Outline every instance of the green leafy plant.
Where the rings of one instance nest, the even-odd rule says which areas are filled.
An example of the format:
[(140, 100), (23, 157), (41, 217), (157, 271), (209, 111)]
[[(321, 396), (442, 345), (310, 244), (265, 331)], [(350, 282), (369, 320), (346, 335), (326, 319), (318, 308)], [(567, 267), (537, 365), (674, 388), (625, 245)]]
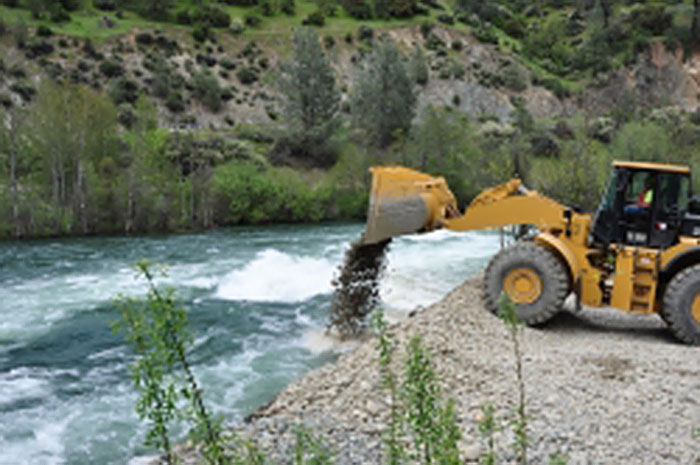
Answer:
[(239, 448), (243, 450), (238, 456), (234, 458), (233, 465), (264, 465), (269, 463), (263, 451), (261, 451), (255, 442), (251, 440), (247, 440), (242, 442)]
[(378, 347), (379, 353), (380, 371), (382, 378), (382, 388), (389, 393), (391, 402), (390, 409), (389, 428), (385, 435), (386, 457), (387, 465), (397, 465), (401, 463), (405, 455), (403, 449), (400, 444), (399, 439), (402, 429), (402, 419), (399, 402), (398, 380), (392, 371), (391, 367), (395, 346), (393, 334), (389, 331), (387, 322), (382, 308), (378, 307), (374, 313), (373, 325), (378, 337)]
[(333, 457), (331, 451), (322, 439), (314, 435), (309, 428), (302, 425), (296, 425), (293, 430), (296, 437), (296, 444), (294, 450), (294, 465), (331, 465), (333, 462)]
[(513, 427), (515, 439), (513, 444), (513, 448), (519, 458), (520, 464), (527, 465), (527, 453), (528, 441), (526, 407), (526, 395), (523, 375), (522, 362), (523, 358), (520, 343), (520, 338), (522, 325), (517, 316), (515, 304), (510, 298), (508, 294), (504, 292), (499, 299), (499, 316), (505, 324), (509, 331), (509, 335), (512, 343), (514, 357), (516, 366), (515, 366), (518, 394), (518, 403), (516, 412), (516, 416), (511, 423)]
[(351, 99), (352, 115), (354, 126), (364, 132), (376, 147), (384, 148), (397, 139), (397, 135), (409, 131), (415, 112), (417, 98), (412, 79), (406, 66), (402, 54), (390, 38), (384, 37), (375, 47), (368, 59), (367, 65), (358, 75)]
[(457, 426), (454, 408), (454, 403), (451, 399), (443, 407), (440, 397), (441, 391), (432, 367), (430, 355), (423, 345), (421, 335), (415, 335), (410, 340), (407, 349), (407, 357), (404, 368), (405, 380), (402, 386), (402, 390), (406, 420), (413, 434), (413, 445), (415, 450), (412, 458), (426, 464), (457, 465), (461, 463), (457, 445), (461, 435)]
[(209, 464), (222, 465), (230, 461), (224, 450), (221, 423), (215, 419), (204, 404), (201, 388), (195, 377), (186, 355), (187, 349), (192, 345), (192, 338), (187, 329), (187, 319), (185, 309), (176, 303), (173, 289), (161, 290), (156, 287), (152, 270), (147, 262), (143, 261), (137, 264), (139, 275), (146, 280), (149, 291), (145, 299), (121, 298), (117, 302), (122, 314), (121, 320), (113, 324), (114, 332), (123, 332), (127, 341), (131, 343), (138, 357), (132, 367), (132, 376), (135, 387), (141, 392), (136, 407), (138, 414), (151, 422), (145, 443), (163, 450), (167, 463), (174, 463), (169, 426), (179, 412), (178, 402), (181, 396), (188, 401), (187, 416), (192, 422), (191, 434), (202, 441), (202, 454)]
[(494, 433), (500, 430), (495, 416), (493, 404), (487, 404), (482, 407), (482, 417), (479, 423), (479, 431), (486, 440), (487, 442), (487, 450), (482, 455), (482, 465), (495, 465), (497, 457), (495, 451)]
[(552, 465), (566, 465), (568, 462), (568, 456), (567, 454), (559, 453), (554, 453), (549, 455), (549, 464)]

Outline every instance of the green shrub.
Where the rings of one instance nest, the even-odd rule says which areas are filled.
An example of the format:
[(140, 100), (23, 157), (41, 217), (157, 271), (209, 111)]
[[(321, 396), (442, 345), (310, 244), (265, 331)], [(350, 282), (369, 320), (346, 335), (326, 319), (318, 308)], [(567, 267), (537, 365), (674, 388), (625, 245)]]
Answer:
[(18, 14), (17, 18), (12, 27), (12, 34), (15, 45), (19, 48), (23, 48), (28, 40), (29, 36), (28, 28), (22, 16)]
[(9, 86), (9, 90), (21, 96), (21, 98), (26, 102), (30, 102), (37, 92), (35, 88), (29, 83), (21, 81), (18, 81), (13, 83)]
[(423, 85), (427, 84), (429, 77), (429, 70), (427, 58), (420, 47), (416, 46), (410, 58), (409, 67), (410, 74), (417, 84)]
[(523, 21), (515, 17), (513, 17), (508, 19), (504, 22), (502, 27), (504, 32), (510, 36), (517, 39), (523, 39), (526, 34), (526, 25)]
[(210, 5), (205, 5), (195, 10), (191, 14), (193, 21), (203, 24), (213, 28), (227, 28), (231, 23), (231, 17), (226, 11), (218, 7)]
[(259, 6), (260, 10), (263, 15), (268, 17), (272, 16), (276, 13), (276, 9), (275, 5), (272, 0), (259, 0)]
[(51, 28), (47, 26), (41, 25), (37, 27), (36, 34), (39, 37), (49, 37), (53, 35), (53, 32)]
[(309, 25), (321, 27), (325, 24), (325, 16), (321, 10), (317, 10), (307, 16), (302, 22), (303, 25)]
[(484, 27), (482, 26), (475, 30), (473, 33), (476, 39), (483, 43), (490, 44), (498, 44), (498, 37), (492, 27)]
[(533, 84), (542, 86), (553, 92), (556, 97), (560, 99), (566, 98), (571, 96), (571, 92), (567, 86), (559, 79), (555, 77), (533, 77)]
[(456, 79), (460, 79), (464, 77), (466, 73), (466, 69), (462, 63), (455, 61), (450, 61), (449, 67), (448, 67), (447, 71), (452, 78)]
[(125, 71), (123, 65), (115, 60), (106, 60), (100, 63), (99, 68), (100, 72), (107, 77), (110, 78), (118, 77), (123, 75)]
[(505, 87), (516, 92), (521, 92), (527, 89), (527, 85), (528, 75), (525, 69), (517, 63), (510, 62), (502, 70), (503, 79)]
[(184, 10), (179, 10), (175, 15), (175, 21), (177, 24), (186, 25), (191, 25), (193, 21), (189, 10), (187, 9), (182, 9)]
[(8, 95), (3, 93), (4, 94), (0, 94), (0, 105), (7, 109), (8, 108), (12, 108), (13, 104), (12, 98)]
[(254, 6), (258, 4), (258, 0), (223, 0), (222, 4), (223, 3), (224, 3), (228, 5), (239, 6)]
[(284, 14), (290, 16), (294, 16), (296, 13), (296, 4), (295, 0), (281, 0), (280, 9)]
[(115, 0), (93, 0), (93, 4), (96, 9), (106, 11), (112, 11), (116, 10), (117, 1)]
[(673, 16), (669, 13), (665, 11), (665, 6), (661, 5), (645, 5), (633, 10), (628, 20), (634, 29), (640, 30), (653, 35), (661, 35), (673, 24)]
[(240, 224), (276, 222), (317, 221), (325, 216), (324, 202), (319, 202), (319, 194), (307, 187), (298, 174), (289, 169), (267, 169), (256, 163), (235, 161), (216, 167), (212, 181), (213, 191), (217, 199), (218, 213), (225, 224)]
[(133, 81), (127, 78), (123, 77), (112, 81), (108, 90), (108, 93), (111, 99), (118, 105), (122, 103), (133, 103), (137, 100), (139, 91), (138, 85)]
[(434, 50), (444, 49), (446, 45), (436, 34), (430, 33), (427, 38), (425, 42), (425, 48), (429, 50), (436, 51)]
[(255, 68), (247, 66), (242, 66), (244, 67), (239, 68), (236, 74), (237, 77), (240, 82), (245, 85), (250, 85), (258, 80), (258, 74)]
[(425, 21), (421, 22), (420, 27), (420, 31), (424, 39), (427, 39), (428, 37), (431, 33), (435, 25), (433, 22), (428, 20), (429, 21)]
[(214, 37), (213, 33), (207, 25), (199, 24), (192, 29), (191, 33), (194, 40), (199, 43), (203, 43), (210, 39)]
[(341, 5), (350, 16), (357, 19), (364, 20), (371, 19), (372, 15), (372, 9), (370, 3), (364, 0), (341, 0)]
[(203, 70), (193, 75), (193, 83), (194, 87), (193, 96), (212, 112), (217, 112), (222, 108), (223, 104), (221, 96), (222, 92), (218, 79), (208, 70)]
[(363, 42), (366, 44), (371, 45), (374, 39), (374, 29), (365, 25), (361, 25), (357, 30), (357, 35), (358, 41)]
[(176, 113), (182, 113), (185, 109), (185, 103), (182, 96), (181, 92), (170, 92), (167, 97), (165, 104), (169, 111)]
[[(561, 150), (558, 158), (535, 158), (531, 160), (532, 165), (529, 171), (529, 180), (534, 188), (572, 207), (579, 207), (587, 211), (592, 211), (597, 205), (609, 173), (612, 158), (609, 151), (599, 142), (592, 142), (583, 135), (578, 121), (577, 138), (559, 143)], [(625, 156), (622, 154), (615, 154), (615, 158)]]
[(246, 14), (244, 18), (245, 25), (251, 27), (256, 27), (260, 25), (262, 21), (262, 19), (258, 16), (254, 14)]

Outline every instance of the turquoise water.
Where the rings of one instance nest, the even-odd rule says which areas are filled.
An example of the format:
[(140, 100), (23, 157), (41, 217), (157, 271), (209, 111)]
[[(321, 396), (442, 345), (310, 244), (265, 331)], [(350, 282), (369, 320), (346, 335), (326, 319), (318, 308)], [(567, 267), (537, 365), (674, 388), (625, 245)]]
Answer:
[[(142, 446), (144, 430), (133, 409), (135, 397), (127, 367), (134, 357), (126, 345), (111, 333), (110, 322), (119, 317), (111, 299), (119, 294), (137, 296), (146, 294), (144, 281), (136, 279), (133, 264), (144, 257), (168, 265), (168, 276), (159, 283), (175, 286), (187, 310), (196, 345), (190, 357), (204, 386), (206, 401), (229, 421), (235, 421), (272, 398), (284, 386), (307, 371), (335, 359), (339, 352), (350, 349), (323, 336), (332, 278), (350, 241), (359, 237), (361, 224), (227, 229), (196, 234), (126, 238), (89, 238), (0, 243), (0, 464), (119, 464), (150, 451)], [(392, 318), (399, 318), (417, 305), (428, 305), (481, 268), (498, 247), (498, 237), (492, 234), (439, 232), (399, 239), (391, 247), (388, 272), (381, 282), (381, 294)]]

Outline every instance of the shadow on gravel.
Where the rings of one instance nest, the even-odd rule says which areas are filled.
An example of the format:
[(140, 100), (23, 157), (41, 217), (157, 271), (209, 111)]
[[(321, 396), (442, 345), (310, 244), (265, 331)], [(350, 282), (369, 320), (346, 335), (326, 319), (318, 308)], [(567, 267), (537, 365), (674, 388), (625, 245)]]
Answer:
[(585, 309), (575, 314), (565, 309), (558, 314), (543, 326), (547, 331), (563, 334), (588, 332), (613, 334), (631, 339), (649, 339), (669, 343), (677, 343), (663, 321), (656, 315), (628, 315), (612, 309)]

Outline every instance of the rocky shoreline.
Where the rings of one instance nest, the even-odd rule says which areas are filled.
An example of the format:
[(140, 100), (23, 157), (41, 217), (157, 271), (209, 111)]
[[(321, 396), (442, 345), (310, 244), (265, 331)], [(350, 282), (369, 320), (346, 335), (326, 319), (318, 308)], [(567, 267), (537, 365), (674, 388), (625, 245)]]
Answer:
[[(566, 310), (541, 329), (525, 328), (522, 335), (530, 440), (529, 463), (548, 463), (552, 453), (568, 456), (568, 464), (700, 464), (700, 348), (680, 345), (670, 336), (659, 317), (625, 315), (610, 309), (585, 309), (578, 313)], [(418, 309), (411, 318), (390, 327), (402, 347), (418, 332), (431, 353), (444, 398), (453, 398), (463, 438), (461, 448), (466, 462), (477, 462), (485, 444), (478, 431), (482, 405), (492, 404), (503, 429), (495, 435), (499, 463), (511, 463), (515, 459), (510, 448), (513, 439), (508, 424), (516, 403), (514, 361), (508, 335), (501, 321), (483, 309), (480, 278), (476, 278), (455, 289), (441, 301), (425, 309)], [(287, 387), (270, 403), (234, 429), (239, 436), (251, 438), (268, 454), (273, 463), (292, 463), (290, 452), (294, 444), (293, 425), (304, 424), (324, 438), (333, 451), (337, 464), (379, 464), (382, 460), (382, 436), (389, 414), (387, 394), (381, 390), (376, 340), (369, 340), (337, 361), (312, 372)], [(401, 373), (401, 350), (396, 359), (395, 373)], [(189, 454), (189, 463), (196, 463), (195, 455)]]

